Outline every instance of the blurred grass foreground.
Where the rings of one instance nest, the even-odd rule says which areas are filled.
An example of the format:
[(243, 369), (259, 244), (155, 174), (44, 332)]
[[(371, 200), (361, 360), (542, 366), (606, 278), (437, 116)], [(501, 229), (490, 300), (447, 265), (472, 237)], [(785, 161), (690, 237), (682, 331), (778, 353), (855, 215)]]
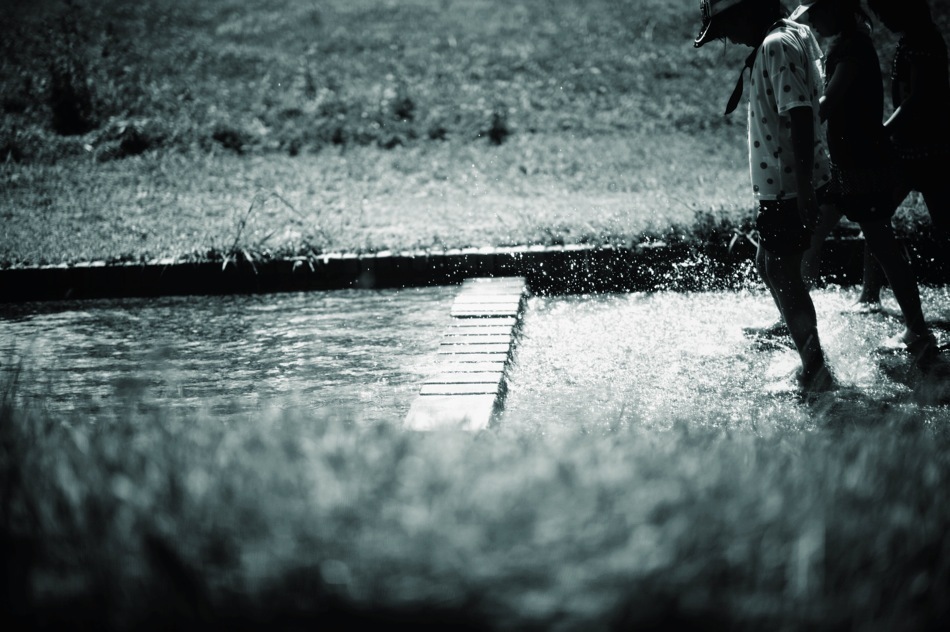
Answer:
[(279, 409), (226, 424), (142, 406), (134, 398), (95, 419), (62, 418), (16, 402), (16, 384), (8, 384), (0, 408), (0, 556), (4, 560), (3, 615), (12, 624), (32, 628), (159, 629), (196, 627), (349, 629), (359, 622), (382, 629), (439, 628), (506, 630), (701, 629), (941, 630), (950, 612), (950, 520), (948, 434), (921, 414), (885, 407), (865, 417), (820, 411), (806, 425), (761, 424), (753, 431), (682, 419), (668, 431), (645, 430), (633, 424), (611, 431), (517, 432), (503, 426), (475, 435), (457, 432), (407, 433), (395, 422), (365, 424)]

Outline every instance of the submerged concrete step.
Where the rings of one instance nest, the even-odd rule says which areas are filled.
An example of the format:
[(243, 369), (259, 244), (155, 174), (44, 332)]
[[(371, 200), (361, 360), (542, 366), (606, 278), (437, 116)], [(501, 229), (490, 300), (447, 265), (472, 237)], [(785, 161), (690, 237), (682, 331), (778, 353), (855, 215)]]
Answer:
[[(496, 395), (500, 393), (503, 387), (500, 382), (493, 384), (489, 383), (485, 384), (427, 384), (423, 386), (420, 392), (420, 396), (433, 395), (445, 396), (454, 395)], [(485, 420), (487, 426), (488, 420)]]
[(499, 384), (504, 377), (503, 370), (495, 371), (483, 371), (479, 372), (475, 371), (450, 371), (430, 378), (426, 380), (426, 384)]
[(513, 289), (503, 288), (490, 291), (478, 290), (468, 290), (463, 288), (462, 292), (454, 299), (456, 304), (464, 303), (483, 302), (491, 303), (496, 302), (516, 301), (520, 299), (521, 295), (521, 289)]
[(506, 304), (481, 304), (473, 305), (453, 306), (451, 313), (452, 317), (463, 318), (481, 318), (499, 316), (505, 316), (516, 317), (520, 310), (520, 303), (508, 303)]
[(466, 345), (503, 344), (507, 345), (511, 340), (511, 333), (500, 335), (482, 335), (460, 336), (444, 335), (441, 344), (443, 345)]
[(444, 336), (451, 338), (458, 337), (481, 336), (510, 336), (512, 326), (497, 326), (493, 325), (479, 326), (477, 322), (469, 326), (453, 326), (449, 328), (444, 332)]
[(518, 318), (511, 316), (495, 316), (481, 319), (454, 319), (450, 330), (460, 330), (472, 328), (487, 327), (507, 327), (509, 330), (518, 324)]
[(507, 356), (510, 345), (509, 343), (497, 344), (446, 344), (440, 344), (438, 353), (444, 355), (490, 354), (501, 354)]
[(437, 374), (425, 381), (406, 418), (406, 427), (418, 430), (430, 430), (439, 428), (486, 429), (502, 407), (506, 388), (506, 370), (517, 340), (516, 334), (526, 301), (527, 287), (524, 278), (517, 277), (500, 279), (488, 278), (465, 279), (451, 309), (452, 325), (445, 330), (437, 354)]
[(440, 365), (440, 370), (445, 372), (458, 374), (471, 372), (476, 373), (501, 372), (505, 370), (505, 361), (489, 362), (473, 361), (475, 362), (445, 362)]
[(454, 428), (466, 431), (478, 431), (487, 427), (487, 421), (494, 415), (497, 397), (494, 393), (486, 395), (464, 395), (444, 396), (432, 395), (420, 396), (413, 402), (406, 420), (407, 427), (420, 431)]

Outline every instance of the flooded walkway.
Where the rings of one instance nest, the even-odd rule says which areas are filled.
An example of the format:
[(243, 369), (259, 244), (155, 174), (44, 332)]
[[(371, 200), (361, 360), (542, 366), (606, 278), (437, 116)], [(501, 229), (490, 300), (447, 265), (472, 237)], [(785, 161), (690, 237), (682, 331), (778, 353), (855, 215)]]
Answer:
[(402, 418), (421, 385), (434, 371), (432, 357), (436, 354), (457, 288), (447, 286), (401, 290), (348, 290), (306, 293), (85, 301), (7, 305), (0, 310), (0, 383), (5, 383), (22, 364), (16, 395), (20, 401), (59, 413), (108, 417), (132, 402), (137, 408), (200, 412), (216, 420), (256, 414), (271, 407), (301, 409), (316, 413), (330, 411), (355, 420), (389, 420)]
[[(680, 423), (767, 432), (770, 427), (815, 427), (815, 411), (804, 405), (790, 391), (799, 356), (788, 346), (756, 342), (743, 335), (742, 327), (770, 324), (777, 318), (777, 311), (766, 293), (744, 292), (673, 293), (669, 292), (531, 298), (510, 378), (504, 424), (534, 433), (581, 427), (595, 433), (633, 426), (662, 429)], [(904, 415), (950, 426), (950, 407), (937, 404), (919, 392), (921, 377), (906, 354), (881, 353), (876, 349), (884, 339), (903, 330), (893, 300), (884, 300), (890, 314), (862, 315), (848, 311), (857, 297), (856, 290), (832, 288), (813, 292), (818, 314), (819, 332), (830, 363), (844, 389), (833, 403), (842, 417), (873, 417), (877, 415)], [(925, 315), (938, 324), (938, 339), (946, 340), (950, 316), (948, 288), (923, 288)]]
[[(397, 290), (352, 290), (269, 295), (85, 301), (4, 306), (0, 314), (0, 379), (5, 385), (21, 370), (14, 395), (22, 404), (78, 419), (107, 419), (129, 409), (189, 414), (198, 410), (204, 419), (252, 418), (269, 409), (296, 409), (316, 415), (334, 414), (356, 421), (401, 423), (424, 384), (440, 374), (439, 352), (459, 286)], [(527, 433), (578, 430), (606, 433), (627, 427), (666, 429), (678, 423), (765, 432), (780, 428), (815, 428), (815, 412), (789, 392), (798, 360), (794, 350), (781, 344), (759, 344), (743, 335), (742, 327), (772, 323), (777, 314), (769, 298), (759, 290), (691, 293), (662, 292), (534, 297), (528, 299), (514, 357), (507, 371), (507, 398), (493, 425)], [(880, 353), (877, 345), (903, 327), (894, 314), (860, 315), (849, 311), (857, 291), (832, 288), (814, 292), (820, 332), (830, 363), (845, 389), (835, 404), (842, 419), (869, 419), (888, 414), (950, 428), (950, 408), (920, 392), (921, 377), (906, 354)], [(950, 340), (950, 288), (923, 288), (925, 314), (938, 324), (937, 337)]]

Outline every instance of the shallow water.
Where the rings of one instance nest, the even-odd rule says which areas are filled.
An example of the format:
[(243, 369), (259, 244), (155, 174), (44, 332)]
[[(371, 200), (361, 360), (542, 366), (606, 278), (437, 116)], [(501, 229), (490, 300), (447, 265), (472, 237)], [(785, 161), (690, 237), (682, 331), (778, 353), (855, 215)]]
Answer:
[[(200, 412), (208, 418), (224, 420), (255, 415), (272, 408), (339, 414), (351, 420), (401, 422), (426, 378), (437, 372), (437, 351), (457, 286), (401, 290), (320, 292), (292, 294), (47, 303), (0, 307), (0, 384), (20, 370), (15, 396), (26, 405), (97, 421), (124, 414), (131, 405), (139, 411)], [(822, 340), (831, 364), (844, 389), (842, 396), (820, 402), (824, 409), (802, 404), (791, 390), (798, 354), (779, 343), (760, 344), (743, 335), (742, 327), (772, 323), (777, 313), (769, 298), (760, 291), (686, 293), (666, 292), (530, 298), (512, 367), (505, 409), (496, 424), (522, 432), (612, 431), (626, 427), (665, 429), (677, 424), (760, 431), (813, 428), (833, 417), (848, 424), (895, 416), (950, 428), (950, 408), (919, 388), (923, 380), (904, 354), (880, 354), (876, 345), (902, 329), (893, 300), (886, 296), (887, 314), (863, 315), (847, 312), (857, 296), (853, 289), (829, 289), (814, 292)], [(938, 324), (937, 336), (948, 340), (950, 289), (924, 288), (925, 313)]]
[[(829, 289), (813, 292), (819, 323), (819, 333), (831, 366), (843, 387), (840, 394), (804, 405), (792, 390), (792, 374), (799, 365), (797, 353), (782, 344), (761, 344), (745, 336), (741, 328), (769, 324), (778, 317), (770, 298), (762, 292), (648, 293), (531, 298), (511, 375), (503, 424), (529, 432), (546, 432), (578, 428), (593, 432), (610, 431), (625, 427), (666, 428), (678, 423), (767, 432), (771, 429), (812, 428), (825, 423), (868, 423), (897, 417), (950, 426), (950, 409), (904, 354), (882, 353), (876, 349), (884, 339), (903, 330), (895, 302), (885, 293), (886, 314), (862, 315), (848, 311), (858, 295), (854, 289)], [(938, 338), (946, 339), (950, 314), (947, 288), (922, 288), (926, 316), (937, 323)], [(946, 384), (938, 383), (935, 391), (946, 390)]]
[(301, 407), (311, 411), (331, 410), (357, 420), (401, 420), (424, 380), (434, 372), (434, 359), (457, 287), (442, 287), (379, 291), (343, 291), (266, 295), (86, 301), (5, 306), (0, 309), (0, 380), (5, 380), (22, 366), (15, 397), (30, 406), (95, 418), (117, 414), (130, 404), (142, 409), (201, 410), (217, 419), (255, 413), (266, 408)]

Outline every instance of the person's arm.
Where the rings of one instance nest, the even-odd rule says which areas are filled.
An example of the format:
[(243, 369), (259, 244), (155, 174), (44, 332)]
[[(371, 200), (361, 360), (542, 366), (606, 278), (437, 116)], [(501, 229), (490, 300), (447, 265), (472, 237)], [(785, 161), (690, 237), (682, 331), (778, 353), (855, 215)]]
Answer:
[(812, 229), (817, 223), (819, 212), (817, 200), (813, 181), (815, 141), (815, 133), (812, 108), (805, 106), (793, 107), (788, 112), (791, 124), (791, 138), (794, 155), (794, 167), (798, 189), (798, 209), (802, 223)]
[(884, 124), (885, 128), (891, 136), (900, 136), (907, 122), (913, 118), (915, 111), (919, 108), (918, 104), (924, 100), (927, 96), (920, 94), (923, 92), (921, 83), (919, 70), (915, 65), (911, 64), (909, 68), (909, 91), (907, 95)]
[(843, 60), (835, 66), (835, 69), (827, 84), (824, 95), (820, 99), (820, 116), (822, 121), (826, 120), (834, 111), (838, 106), (854, 80), (856, 73), (854, 60)]

